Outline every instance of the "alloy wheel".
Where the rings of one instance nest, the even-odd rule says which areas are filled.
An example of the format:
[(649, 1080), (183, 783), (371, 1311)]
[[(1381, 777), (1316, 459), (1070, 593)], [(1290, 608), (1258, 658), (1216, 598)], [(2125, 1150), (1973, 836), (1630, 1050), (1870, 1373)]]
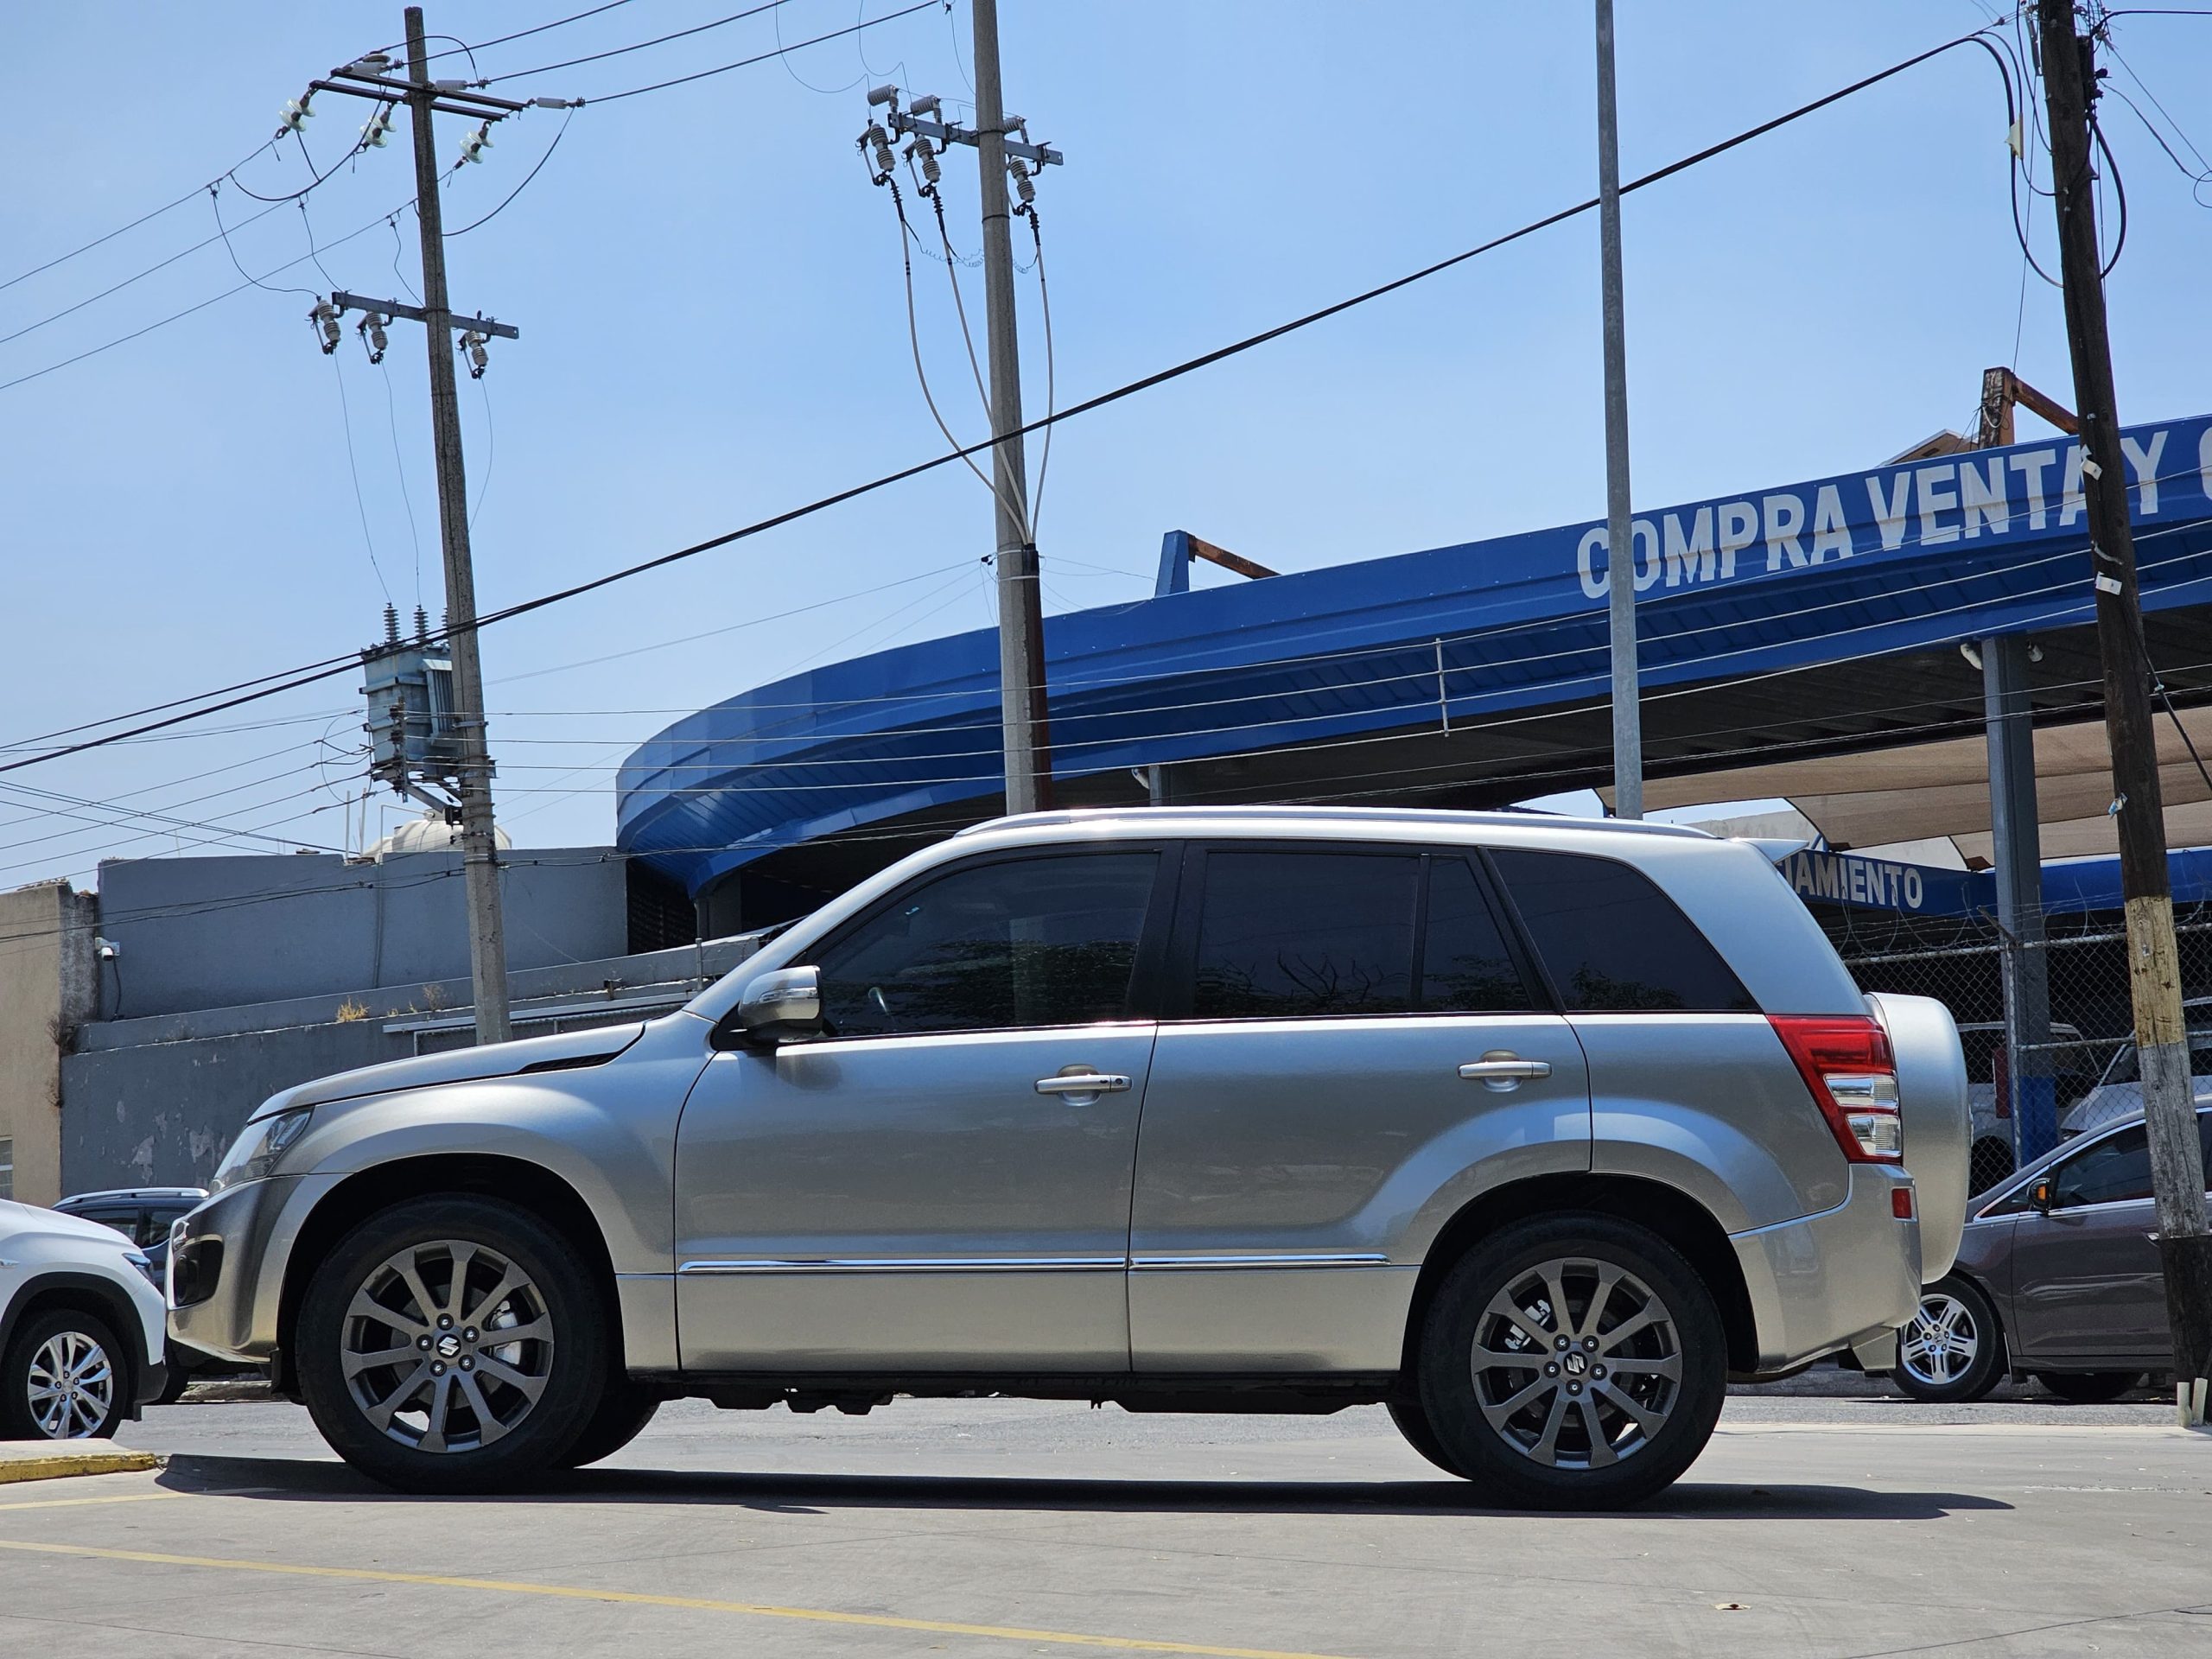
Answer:
[(1518, 1274), (1488, 1305), (1478, 1320), (1471, 1357), (1477, 1403), (1498, 1438), (1537, 1464), (1565, 1469), (1595, 1469), (1616, 1464), (1652, 1443), (1681, 1398), (1684, 1357), (1675, 1317), (1662, 1299), (1638, 1276), (1610, 1261), (1563, 1256), (1541, 1262)]
[(534, 1410), (551, 1374), (556, 1338), (545, 1297), (518, 1264), (493, 1250), (467, 1240), (432, 1240), (391, 1254), (365, 1277), (347, 1308), (341, 1335), (341, 1369), (348, 1392), (371, 1425), (385, 1436), (416, 1451), (442, 1454), (479, 1450), (511, 1433)]
[(1956, 1382), (1973, 1365), (1981, 1349), (1982, 1333), (1972, 1309), (1961, 1299), (1941, 1291), (1924, 1294), (1913, 1318), (1899, 1334), (1898, 1364), (1915, 1381), (1929, 1388), (1944, 1388)]
[(108, 1419), (114, 1405), (116, 1382), (115, 1367), (100, 1343), (86, 1333), (64, 1330), (52, 1336), (34, 1353), (27, 1372), (29, 1402), (32, 1417), (42, 1435), (57, 1440), (91, 1438)]

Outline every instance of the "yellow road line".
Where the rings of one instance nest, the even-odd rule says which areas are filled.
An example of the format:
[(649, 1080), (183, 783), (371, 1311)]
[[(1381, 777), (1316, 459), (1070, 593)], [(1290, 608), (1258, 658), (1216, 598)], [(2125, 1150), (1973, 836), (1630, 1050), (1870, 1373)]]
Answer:
[(195, 1556), (54, 1543), (0, 1540), (0, 1549), (89, 1559), (387, 1584), (404, 1584), (607, 1603), (731, 1613), (759, 1618), (1133, 1651), (1202, 1656), (1205, 1659), (1333, 1659), (1325, 1655), (1103, 1636), (584, 1587), (362, 1568)]
[(0, 1503), (0, 1511), (122, 1503), (182, 1498), (196, 1495), (182, 1491), (162, 1491), (134, 1494)]

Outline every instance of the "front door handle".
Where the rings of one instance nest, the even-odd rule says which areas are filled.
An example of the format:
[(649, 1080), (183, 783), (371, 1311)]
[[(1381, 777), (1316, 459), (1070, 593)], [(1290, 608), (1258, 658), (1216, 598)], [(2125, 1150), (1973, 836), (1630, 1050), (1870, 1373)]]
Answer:
[(1548, 1077), (1552, 1068), (1548, 1061), (1524, 1059), (1510, 1051), (1498, 1050), (1487, 1052), (1480, 1060), (1459, 1065), (1458, 1076), (1464, 1080), (1479, 1081), (1492, 1090), (1502, 1092), (1516, 1089), (1522, 1080)]
[(1050, 1096), (1095, 1095), (1129, 1090), (1133, 1081), (1128, 1075), (1091, 1072), (1077, 1072), (1071, 1074), (1061, 1074), (1038, 1079), (1034, 1086), (1038, 1094)]

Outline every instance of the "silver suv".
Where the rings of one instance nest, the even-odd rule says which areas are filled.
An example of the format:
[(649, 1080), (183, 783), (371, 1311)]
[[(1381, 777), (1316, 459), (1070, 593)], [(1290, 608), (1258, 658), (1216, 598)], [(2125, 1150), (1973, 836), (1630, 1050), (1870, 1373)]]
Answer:
[(258, 1109), (171, 1249), (173, 1331), (186, 1344), (273, 1367), (345, 1459), (410, 1491), (485, 1490), (610, 1455), (668, 1398), (862, 1413), (898, 1395), (1002, 1395), (1116, 1402), (1130, 1410), (1322, 1412), (1383, 1402), (1418, 1451), (1503, 1503), (1599, 1507), (1641, 1500), (1678, 1478), (1708, 1440), (1730, 1376), (1771, 1376), (1902, 1325), (1953, 1259), (1966, 1205), (1967, 1086), (1956, 1029), (1938, 1003), (1861, 995), (1808, 913), (1757, 849), (1685, 829), (1446, 812), (1203, 808), (1032, 815), (969, 830), (890, 868), (795, 926), (683, 1011), (656, 1020), (372, 1066), (282, 1093)]

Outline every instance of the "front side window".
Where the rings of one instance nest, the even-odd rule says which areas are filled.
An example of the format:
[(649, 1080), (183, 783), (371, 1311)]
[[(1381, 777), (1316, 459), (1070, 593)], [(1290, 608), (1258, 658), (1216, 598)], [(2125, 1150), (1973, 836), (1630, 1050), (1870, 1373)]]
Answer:
[(1758, 1005), (1696, 925), (1643, 874), (1614, 860), (1581, 855), (1499, 849), (1491, 857), (1568, 1012), (1758, 1012)]
[(817, 959), (826, 1027), (832, 1037), (856, 1037), (1085, 1024), (1127, 1018), (1137, 950), (1159, 859), (1148, 849), (1004, 861), (958, 868), (894, 900), (820, 954)]
[(2053, 1207), (2063, 1209), (2099, 1204), (2145, 1200), (2153, 1196), (2145, 1128), (2138, 1124), (2112, 1135), (2058, 1166), (2053, 1175)]

